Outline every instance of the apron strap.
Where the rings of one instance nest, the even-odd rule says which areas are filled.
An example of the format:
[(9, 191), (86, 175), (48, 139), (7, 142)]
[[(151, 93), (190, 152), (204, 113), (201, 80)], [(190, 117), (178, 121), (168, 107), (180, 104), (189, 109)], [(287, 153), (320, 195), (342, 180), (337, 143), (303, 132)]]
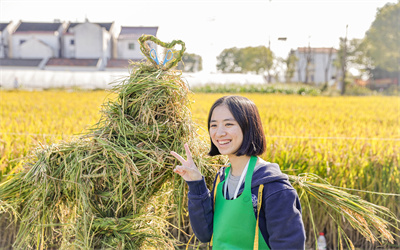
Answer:
[[(214, 208), (213, 208), (215, 211), (215, 201), (216, 197), (217, 187), (220, 182), (220, 177), (218, 173), (217, 176), (216, 182), (214, 186), (214, 194), (213, 198), (214, 202), (213, 204)], [(210, 246), (214, 245), (213, 244), (213, 235), (212, 235), (210, 243)]]
[(262, 183), (259, 187), (258, 191), (257, 206), (257, 220), (255, 230), (255, 236), (253, 249), (256, 250), (258, 250), (259, 244), (259, 216), (261, 208), (262, 200), (262, 195), (264, 186)]

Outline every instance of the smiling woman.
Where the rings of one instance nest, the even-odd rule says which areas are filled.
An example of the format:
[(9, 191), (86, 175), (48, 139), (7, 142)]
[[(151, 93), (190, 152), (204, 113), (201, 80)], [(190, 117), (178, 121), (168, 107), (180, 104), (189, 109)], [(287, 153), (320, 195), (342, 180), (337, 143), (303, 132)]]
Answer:
[(222, 167), (217, 174), (213, 186), (212, 193), (207, 188), (204, 178), (194, 163), (189, 147), (185, 144), (187, 160), (176, 153), (171, 152), (182, 164), (173, 170), (185, 179), (189, 187), (189, 215), (194, 234), (203, 242), (210, 242), (215, 249), (305, 249), (305, 232), (302, 219), (299, 197), (289, 181), (287, 175), (282, 174), (278, 164), (266, 162), (257, 156), (264, 154), (266, 147), (266, 141), (260, 117), (257, 108), (254, 103), (245, 97), (237, 96), (225, 96), (217, 100), (210, 109), (208, 120), (209, 135), (211, 139), (211, 148), (209, 155), (227, 155), (230, 163), (228, 167)]

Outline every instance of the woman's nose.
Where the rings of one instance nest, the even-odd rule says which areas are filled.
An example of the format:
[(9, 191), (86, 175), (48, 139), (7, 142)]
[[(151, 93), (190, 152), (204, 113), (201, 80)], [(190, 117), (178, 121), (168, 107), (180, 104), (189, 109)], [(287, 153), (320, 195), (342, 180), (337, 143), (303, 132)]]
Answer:
[(226, 134), (226, 132), (223, 126), (219, 126), (217, 129), (216, 134), (217, 137), (222, 136)]

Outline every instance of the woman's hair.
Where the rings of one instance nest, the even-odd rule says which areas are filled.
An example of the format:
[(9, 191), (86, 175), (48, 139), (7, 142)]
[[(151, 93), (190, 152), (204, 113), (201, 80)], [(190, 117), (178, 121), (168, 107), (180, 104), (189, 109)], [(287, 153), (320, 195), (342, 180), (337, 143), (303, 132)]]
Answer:
[[(245, 97), (239, 96), (225, 96), (218, 99), (212, 106), (209, 112), (208, 119), (208, 132), (210, 129), (210, 123), (212, 114), (215, 108), (221, 105), (226, 105), (239, 125), (243, 133), (243, 141), (241, 146), (236, 153), (236, 156), (248, 155), (246, 156), (260, 155), (264, 153), (266, 149), (266, 140), (264, 132), (258, 110), (256, 106), (252, 101)], [(211, 156), (219, 155), (220, 153), (218, 149), (214, 144), (210, 137), (211, 144), (211, 148), (208, 154)]]

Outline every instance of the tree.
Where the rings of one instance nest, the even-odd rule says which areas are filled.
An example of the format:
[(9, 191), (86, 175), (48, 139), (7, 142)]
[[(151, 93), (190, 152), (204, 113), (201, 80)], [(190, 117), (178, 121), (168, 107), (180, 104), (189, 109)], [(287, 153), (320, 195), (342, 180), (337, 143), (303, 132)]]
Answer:
[(388, 3), (377, 11), (376, 18), (367, 32), (364, 40), (367, 56), (370, 57), (375, 67), (380, 68), (389, 72), (394, 72), (399, 71), (400, 57), (400, 1), (397, 3)]
[(331, 69), (331, 64), (332, 56), (334, 48), (332, 46), (329, 50), (328, 57), (326, 62), (324, 62), (324, 71), (325, 83), (327, 86), (329, 79), (328, 80), (329, 71), (330, 67)]
[(217, 58), (217, 69), (220, 70), (225, 73), (234, 73), (241, 72), (242, 70), (239, 65), (240, 55), (240, 49), (239, 49), (235, 47), (233, 48), (224, 49)]
[(296, 64), (298, 60), (298, 59), (295, 55), (295, 53), (292, 49), (289, 54), (288, 57), (285, 61), (286, 65), (285, 78), (286, 83), (291, 82), (289, 81), (293, 78), (296, 68)]
[(307, 48), (305, 52), (306, 66), (305, 76), (305, 80), (304, 83), (307, 84), (309, 83), (309, 81), (311, 70), (313, 56), (311, 48), (309, 43)]
[(338, 56), (336, 64), (339, 68), (341, 68), (342, 73), (341, 86), (341, 95), (344, 95), (346, 90), (346, 77), (348, 73), (348, 68), (350, 68), (349, 65), (353, 64), (353, 65), (357, 63), (357, 58), (361, 56), (363, 52), (362, 51), (360, 45), (360, 40), (358, 39), (353, 39), (349, 41), (347, 39), (347, 25), (346, 27), (346, 37), (342, 38), (340, 38), (339, 50), (338, 51)]
[(258, 74), (263, 74), (267, 73), (269, 76), (271, 70), (273, 66), (274, 58), (272, 51), (268, 48), (264, 46), (257, 46), (259, 47), (233, 48), (224, 49), (217, 58), (217, 69), (225, 73), (241, 73), (254, 72)]
[(177, 69), (180, 70), (182, 70), (184, 72), (194, 72), (201, 71), (202, 69), (202, 57), (196, 54), (187, 53), (185, 52), (182, 57), (182, 61), (178, 63)]

